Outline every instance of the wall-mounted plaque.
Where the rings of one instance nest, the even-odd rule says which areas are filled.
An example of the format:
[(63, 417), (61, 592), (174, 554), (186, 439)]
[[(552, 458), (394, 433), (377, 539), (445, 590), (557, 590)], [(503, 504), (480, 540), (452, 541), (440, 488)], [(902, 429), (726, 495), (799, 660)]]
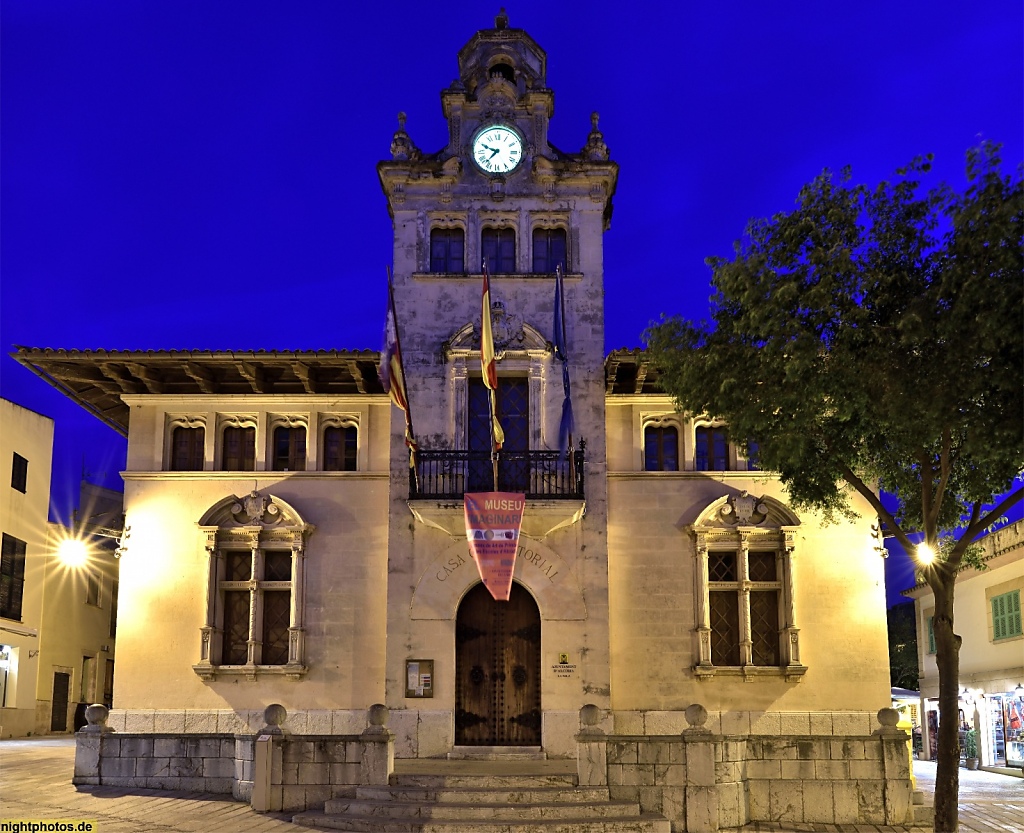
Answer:
[(413, 659), (406, 662), (406, 698), (433, 698), (433, 660)]

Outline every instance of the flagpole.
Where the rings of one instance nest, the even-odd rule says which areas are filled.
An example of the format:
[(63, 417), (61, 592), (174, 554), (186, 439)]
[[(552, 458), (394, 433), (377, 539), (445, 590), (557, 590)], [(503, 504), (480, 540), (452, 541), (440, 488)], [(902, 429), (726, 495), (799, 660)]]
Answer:
[[(560, 266), (556, 264), (556, 278), (560, 285), (559, 299), (561, 308), (561, 344), (567, 349), (565, 306), (564, 300), (565, 296), (564, 281)], [(576, 482), (576, 470), (572, 428), (571, 426), (568, 435), (568, 447), (570, 470), (570, 477), (574, 487)], [(563, 356), (563, 372), (566, 371), (567, 356)]]
[[(395, 333), (395, 340), (398, 352), (402, 376), (406, 397), (408, 397), (407, 381), (405, 376), (404, 361), (400, 339), (400, 333), (393, 290), (391, 267), (386, 265), (389, 296), (389, 302)], [(418, 467), (414, 464), (413, 451), (409, 441), (416, 442), (411, 413), (411, 404), (407, 398), (405, 411), (406, 431), (406, 443), (409, 447), (410, 461), (416, 493), (419, 493)]]
[[(485, 256), (482, 265), (484, 280), (484, 289), (482, 297), (481, 314), (481, 366), (484, 383), (488, 391), (489, 429), (492, 470), (492, 491), (498, 491), (498, 443), (496, 429), (496, 403), (495, 399), (496, 377), (492, 379), (490, 375), (493, 369), (494, 357), (493, 335), (491, 331), (489, 275)], [(489, 357), (489, 362), (485, 362), (485, 350)], [(487, 363), (492, 364), (491, 368), (487, 367)]]

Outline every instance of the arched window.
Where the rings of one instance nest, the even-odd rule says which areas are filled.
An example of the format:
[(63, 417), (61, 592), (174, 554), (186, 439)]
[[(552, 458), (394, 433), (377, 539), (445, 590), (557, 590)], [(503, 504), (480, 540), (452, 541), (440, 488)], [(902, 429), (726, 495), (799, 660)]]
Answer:
[(565, 228), (537, 228), (533, 230), (532, 241), (532, 251), (533, 259), (532, 270), (534, 274), (554, 273), (557, 267), (561, 267), (563, 274), (567, 271), (567, 256), (566, 233)]
[(727, 430), (724, 426), (700, 426), (695, 429), (695, 471), (724, 471), (729, 470), (729, 446)]
[(648, 424), (644, 430), (644, 470), (649, 471), (679, 471), (679, 434), (678, 429), (675, 425), (667, 424)]
[(516, 270), (515, 230), (511, 228), (483, 228), (481, 238), (482, 255), (491, 274), (514, 274)]
[(453, 273), (460, 274), (465, 272), (464, 259), (464, 231), (460, 228), (433, 228), (430, 234), (430, 273)]
[(200, 661), (192, 667), (202, 679), (214, 679), (218, 675), (244, 675), (253, 678), (260, 674), (277, 674), (295, 677), (304, 676), (304, 570), (306, 540), (314, 528), (304, 522), (291, 507), (278, 498), (254, 492), (244, 498), (228, 497), (211, 508), (200, 522), (200, 528), (206, 535), (208, 570), (206, 616), (202, 629)]

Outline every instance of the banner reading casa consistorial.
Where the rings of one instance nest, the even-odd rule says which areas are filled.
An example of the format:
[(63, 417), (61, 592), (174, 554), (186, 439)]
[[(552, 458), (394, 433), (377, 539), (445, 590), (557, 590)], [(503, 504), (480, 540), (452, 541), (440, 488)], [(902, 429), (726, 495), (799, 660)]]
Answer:
[(519, 536), (525, 505), (525, 495), (521, 493), (493, 492), (465, 493), (464, 498), (466, 529), (470, 552), (476, 563), (482, 580), (494, 599), (508, 602), (511, 587)]

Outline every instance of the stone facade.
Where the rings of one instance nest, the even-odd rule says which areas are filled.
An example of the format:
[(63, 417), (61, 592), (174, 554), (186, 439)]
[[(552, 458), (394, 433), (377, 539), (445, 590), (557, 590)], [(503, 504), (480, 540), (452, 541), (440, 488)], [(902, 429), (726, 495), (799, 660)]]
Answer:
[[(394, 231), (394, 303), (418, 452), (411, 476), (404, 415), (390, 405), (374, 369), (378, 355), (362, 352), (125, 354), (22, 351), (18, 358), (128, 429), (126, 506), (133, 537), (122, 565), (123, 602), (119, 673), (111, 725), (121, 734), (257, 733), (267, 703), (286, 706), (288, 744), (315, 744), (296, 775), (282, 750), (281, 802), (295, 807), (304, 771), (322, 792), (332, 763), (316, 760), (318, 745), (361, 732), (369, 703), (386, 704), (396, 758), (442, 758), (466, 745), (529, 746), (550, 758), (576, 758), (581, 705), (607, 740), (588, 740), (586, 774), (697, 831), (744, 818), (748, 806), (794, 818), (864, 818), (884, 760), (872, 715), (889, 702), (882, 560), (866, 504), (857, 519), (832, 523), (791, 507), (777, 477), (760, 471), (714, 423), (677, 412), (641, 352), (604, 353), (603, 247), (618, 175), (594, 114), (576, 152), (562, 152), (546, 140), (554, 93), (546, 86), (546, 53), (501, 17), (459, 51), (459, 79), (441, 93), (449, 140), (438, 152), (421, 152), (400, 117), (389, 159), (377, 165)], [(513, 579), (525, 592), (524, 619), (496, 636), (465, 618), (479, 577), (465, 541), (462, 493), (491, 490), (489, 437), (480, 446), (480, 344), (483, 258), (490, 257), (490, 297), (499, 381), (500, 415), (514, 435), (498, 455), (499, 478), (527, 499)], [(559, 448), (564, 367), (553, 351), (556, 275), (564, 272), (565, 338), (574, 422), (572, 457)], [(328, 472), (324, 454), (329, 425), (351, 426), (358, 436), (349, 470)], [(497, 124), (516, 132), (524, 151), (499, 174), (487, 165), (499, 153), (487, 131)], [(253, 459), (245, 472), (225, 464), (229, 432), (252, 431)], [(176, 432), (195, 432), (201, 465), (174, 471)], [(305, 444), (286, 468), (278, 460), (280, 431), (295, 429)], [(290, 592), (289, 614), (276, 624), (262, 616), (272, 592)], [(698, 741), (688, 736), (687, 708), (699, 702), (707, 709)], [(264, 650), (286, 630), (289, 640), (277, 662), (263, 662)], [(138, 380), (131, 390), (110, 395), (110, 373)], [(475, 660), (465, 646), (484, 634), (496, 642)], [(706, 460), (708, 429), (720, 431), (721, 456)], [(648, 443), (663, 442), (666, 459), (651, 467)], [(246, 607), (247, 621), (227, 615), (228, 597)], [(482, 684), (495, 685), (493, 699), (469, 699)], [(487, 602), (496, 623), (513, 607)], [(290, 563), (287, 573), (269, 578), (270, 563)], [(782, 809), (780, 784), (797, 784)]]

